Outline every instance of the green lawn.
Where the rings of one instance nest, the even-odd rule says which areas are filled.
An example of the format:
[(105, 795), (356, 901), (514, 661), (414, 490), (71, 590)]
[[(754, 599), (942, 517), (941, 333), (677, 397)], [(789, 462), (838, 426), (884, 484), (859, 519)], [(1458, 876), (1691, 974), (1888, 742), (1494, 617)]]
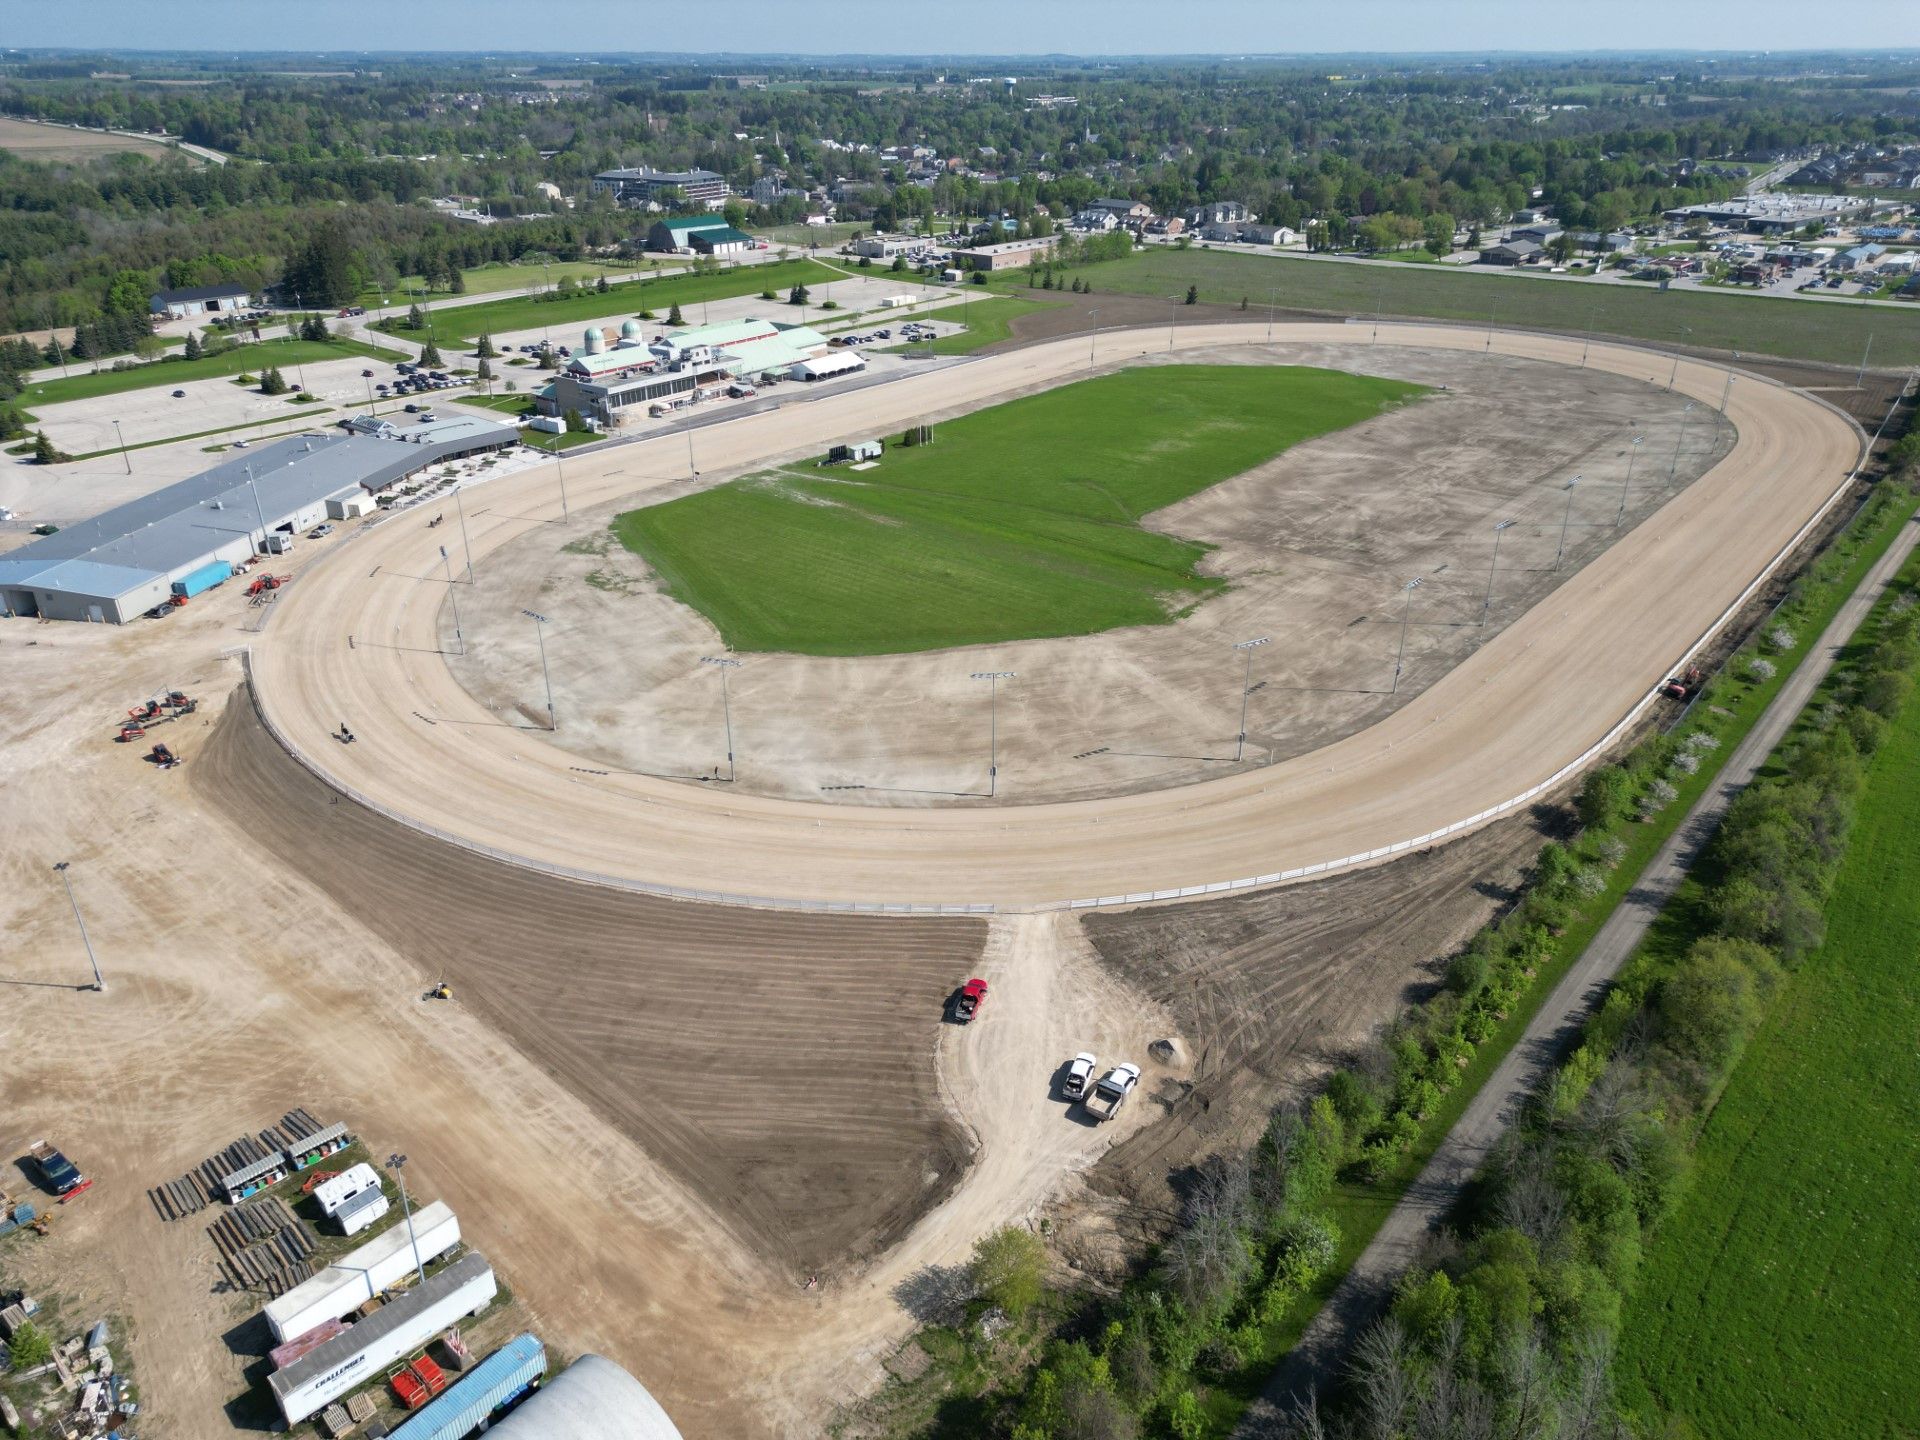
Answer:
[[(545, 288), (567, 277), (590, 284), (601, 276), (628, 275), (648, 268), (648, 261), (642, 257), (606, 261), (552, 261), (548, 265), (500, 263), (472, 267), (462, 271), (466, 294), (486, 294), (525, 289), (530, 286)], [(445, 290), (428, 291), (422, 276), (404, 276), (393, 288), (370, 287), (362, 291), (357, 302), (372, 307), (381, 303), (383, 295), (387, 305), (404, 307), (415, 297), (409, 292), (419, 292), (428, 301), (448, 298)]]
[[(1600, 334), (1850, 365), (1860, 363), (1870, 334), (1876, 366), (1920, 365), (1920, 308), (1913, 313), (1802, 300), (1635, 287), (1533, 275), (1462, 274), (1445, 266), (1363, 264), (1156, 247), (1073, 271), (1100, 290), (1166, 297), (1197, 284), (1201, 301), (1263, 309), (1270, 296), (1278, 307), (1342, 314), (1388, 314), (1580, 333), (1592, 325)], [(996, 277), (994, 288), (1025, 293), (1026, 272), (1013, 270)]]
[[(44, 406), (158, 386), (176, 386), (195, 380), (236, 375), (243, 371), (257, 373), (265, 366), (289, 367), (302, 363), (360, 357), (392, 361), (406, 358), (403, 353), (348, 340), (308, 341), (283, 339), (244, 344), (233, 350), (195, 360), (174, 358), (123, 370), (105, 370), (52, 380), (30, 386), (20, 398), (29, 405)], [(297, 375), (286, 376), (290, 385), (297, 384)]]
[(1724, 1440), (1815, 1436), (1904, 1437), (1920, 1434), (1920, 1391), (1913, 1386), (1913, 1338), (1920, 1323), (1920, 1135), (1913, 1112), (1920, 1091), (1920, 969), (1914, 964), (1920, 902), (1920, 703), (1910, 702), (1877, 756), (1827, 914), (1827, 941), (1791, 974), (1704, 1126), (1685, 1198), (1657, 1232), (1626, 1308), (1616, 1372), (1624, 1403), (1654, 1431), (1658, 1411), (1678, 1417), (1677, 1427), (1656, 1432)]
[[(1054, 307), (1055, 302), (1037, 301), (1018, 296), (983, 297), (977, 302), (970, 302), (957, 311), (950, 307), (944, 307), (935, 313), (940, 320), (964, 319), (967, 328), (962, 332), (942, 337), (932, 342), (931, 351), (937, 355), (966, 354), (1010, 338), (1012, 323), (1022, 316)], [(920, 353), (928, 347), (916, 345), (892, 347), (906, 352)]]
[[(683, 275), (611, 285), (604, 294), (588, 287), (565, 299), (517, 297), (433, 311), (434, 331), (443, 344), (471, 344), (482, 334), (494, 336), (531, 329), (564, 327), (566, 333), (555, 337), (555, 344), (575, 345), (580, 337), (572, 331), (594, 321), (632, 316), (647, 308), (664, 318), (673, 304), (691, 308), (702, 302), (757, 294), (764, 288), (774, 288), (782, 303), (793, 284), (818, 285), (846, 277), (809, 260), (795, 260), (743, 266), (704, 275)], [(425, 338), (398, 326), (405, 314), (380, 324), (387, 330), (413, 338)], [(698, 312), (686, 316), (690, 323), (698, 323)]]
[(616, 517), (614, 532), (653, 566), (676, 597), (709, 616), (733, 649), (832, 655), (895, 653), (1167, 623), (1225, 583), (1195, 573), (1206, 546), (1139, 528), (1141, 517), (1264, 462), (1294, 444), (1351, 425), (1424, 392), (1412, 384), (1305, 367), (1181, 366), (1124, 371), (1014, 401), (938, 425), (930, 447), (890, 446), (877, 468), (861, 472), (799, 465)]

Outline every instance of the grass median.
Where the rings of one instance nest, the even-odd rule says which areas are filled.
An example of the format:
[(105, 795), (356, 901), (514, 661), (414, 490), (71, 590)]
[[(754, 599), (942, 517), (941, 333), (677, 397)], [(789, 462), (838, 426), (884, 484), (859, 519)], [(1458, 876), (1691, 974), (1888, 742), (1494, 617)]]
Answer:
[(323, 341), (280, 339), (246, 343), (220, 353), (191, 360), (175, 357), (118, 370), (109, 369), (32, 384), (21, 395), (22, 402), (38, 407), (156, 387), (182, 385), (190, 381), (254, 373), (268, 367), (283, 367), (333, 360), (363, 358), (392, 362), (406, 358), (401, 352), (340, 338)]

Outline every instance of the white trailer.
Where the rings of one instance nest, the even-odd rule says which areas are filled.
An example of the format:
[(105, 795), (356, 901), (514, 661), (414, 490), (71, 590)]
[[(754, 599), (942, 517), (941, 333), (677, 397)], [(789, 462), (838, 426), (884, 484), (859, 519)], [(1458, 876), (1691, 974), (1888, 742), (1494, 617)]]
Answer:
[(380, 1188), (380, 1179), (369, 1163), (361, 1162), (340, 1173), (321, 1182), (314, 1188), (313, 1195), (325, 1216), (332, 1219), (347, 1201), (364, 1190)]
[(416, 1351), (465, 1316), (482, 1311), (498, 1293), (492, 1266), (477, 1252), (471, 1252), (412, 1289), (267, 1378), (275, 1401), (288, 1425), (298, 1424), (349, 1392), (382, 1377), (390, 1365)]
[(460, 1243), (459, 1221), (445, 1201), (435, 1201), (412, 1212), (412, 1238), (406, 1224), (395, 1225), (267, 1304), (262, 1313), (278, 1345), (306, 1335), (330, 1320), (345, 1318), (388, 1287), (414, 1273), (416, 1248), (421, 1265), (435, 1260)]

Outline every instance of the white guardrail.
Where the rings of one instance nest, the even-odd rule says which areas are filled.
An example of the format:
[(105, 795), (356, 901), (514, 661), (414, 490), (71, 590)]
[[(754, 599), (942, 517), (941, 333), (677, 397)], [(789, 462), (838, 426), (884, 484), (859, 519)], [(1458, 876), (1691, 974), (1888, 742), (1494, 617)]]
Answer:
[[(579, 869), (497, 849), (402, 813), (346, 785), (298, 748), (276, 725), (257, 694), (250, 645), (223, 650), (223, 658), (240, 658), (255, 712), (274, 741), (325, 786), (394, 823), (490, 859), (577, 882), (676, 899), (792, 911), (911, 916), (977, 916), (1001, 913), (1035, 913), (1168, 902), (1279, 885), (1365, 866), (1460, 835), (1511, 812), (1559, 786), (1612, 747), (1643, 716), (1659, 696), (1653, 687), (1597, 742), (1542, 781), (1489, 808), (1426, 833), (1355, 854), (1265, 874), (1199, 884), (1011, 906), (982, 902), (825, 901), (761, 896), (661, 884)], [(1806, 396), (1844, 416), (1862, 438), (1861, 452), (1852, 470), (1779, 552), (1683, 653), (1671, 668), (1680, 669), (1699, 654), (1818, 526), (1849, 489), (1869, 455), (1872, 443), (1856, 420), (1819, 396)], [(1769, 377), (1724, 366), (1750, 381), (1787, 388)]]

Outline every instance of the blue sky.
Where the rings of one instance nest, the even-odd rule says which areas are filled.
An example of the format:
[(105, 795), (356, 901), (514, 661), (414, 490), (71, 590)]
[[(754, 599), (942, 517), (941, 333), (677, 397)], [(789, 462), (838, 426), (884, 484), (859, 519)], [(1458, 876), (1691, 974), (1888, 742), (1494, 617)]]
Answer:
[(587, 55), (596, 51), (844, 53), (1111, 54), (1644, 49), (1781, 50), (1833, 47), (1920, 48), (1920, 4), (1901, 0), (1614, 0), (1604, 5), (1531, 0), (1063, 0), (976, 0), (959, 6), (895, 0), (572, 0), (553, 6), (517, 0), (79, 0), (62, 6), (16, 2), (7, 6), (6, 45), (211, 50), (533, 50)]

